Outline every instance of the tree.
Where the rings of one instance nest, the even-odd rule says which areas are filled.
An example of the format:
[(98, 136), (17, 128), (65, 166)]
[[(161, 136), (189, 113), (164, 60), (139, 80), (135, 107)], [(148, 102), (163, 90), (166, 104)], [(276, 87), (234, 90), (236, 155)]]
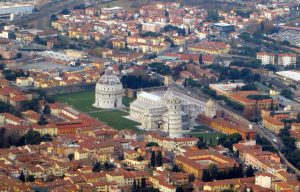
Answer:
[(157, 168), (158, 167), (162, 166), (162, 152), (160, 151), (158, 151), (156, 157), (156, 161), (155, 159), (156, 163)]
[(297, 121), (300, 122), (300, 112), (298, 113), (297, 114)]
[(281, 95), (287, 98), (292, 98), (293, 96), (293, 92), (289, 89), (285, 89), (281, 91), (280, 95)]
[(217, 10), (209, 10), (207, 15), (206, 20), (212, 22), (218, 22), (220, 19), (220, 17)]
[(42, 136), (40, 140), (42, 142), (52, 141), (52, 136), (48, 134), (46, 134)]
[(146, 144), (146, 147), (150, 147), (154, 146), (158, 147), (159, 146), (158, 143), (154, 142), (150, 142)]
[(71, 153), (69, 155), (68, 153), (68, 158), (71, 162), (74, 158), (74, 154), (72, 153)]
[(54, 15), (51, 15), (50, 19), (51, 23), (52, 21), (56, 21), (58, 19), (56, 15), (52, 14)]
[(257, 86), (253, 83), (249, 83), (249, 84), (242, 86), (241, 89), (243, 91), (257, 90)]
[(246, 169), (245, 175), (247, 176), (245, 177), (253, 177), (254, 175), (254, 170), (251, 165)]
[(74, 6), (73, 10), (74, 9), (85, 9), (85, 4), (82, 4)]
[(35, 145), (40, 144), (41, 140), (41, 136), (39, 132), (33, 130), (29, 130), (28, 132), (19, 139), (18, 145), (21, 146), (29, 144), (31, 145)]
[(189, 183), (190, 183), (194, 182), (195, 178), (194, 174), (189, 174), (188, 179)]
[(200, 149), (207, 149), (207, 146), (206, 141), (204, 141), (202, 137), (199, 137), (198, 141), (197, 142), (197, 147)]
[(202, 181), (207, 182), (211, 181), (210, 171), (209, 173), (209, 171), (205, 169), (204, 171), (203, 169), (202, 177)]
[(137, 184), (135, 179), (134, 179), (132, 187), (132, 192), (137, 192)]
[(111, 163), (106, 161), (104, 164), (104, 169), (106, 170), (110, 170), (114, 168), (115, 166)]
[(145, 159), (141, 156), (140, 156), (138, 157), (137, 158), (138, 161), (143, 161)]
[(175, 163), (172, 168), (171, 172), (180, 172), (180, 169), (179, 168)]
[(150, 163), (153, 168), (154, 168), (156, 163), (155, 160), (155, 151), (152, 151), (151, 158), (151, 162)]
[(210, 165), (209, 169), (210, 177), (213, 179), (217, 178), (219, 170), (218, 169), (216, 165), (215, 164), (211, 164), (213, 165)]
[(170, 67), (162, 63), (158, 62), (154, 62), (150, 64), (149, 65), (150, 69), (151, 68), (158, 73), (162, 74), (163, 75), (171, 75), (171, 71)]
[(25, 182), (25, 176), (23, 171), (21, 171), (19, 178), (20, 181)]
[(101, 164), (98, 160), (94, 165), (92, 171), (95, 172), (100, 172), (101, 168)]
[(69, 10), (65, 8), (66, 9), (63, 9), (60, 13), (64, 15), (66, 15), (70, 13), (70, 10)]
[(51, 114), (51, 110), (49, 106), (47, 104), (44, 108), (43, 113), (46, 115), (50, 115)]
[(263, 67), (269, 71), (271, 71), (275, 72), (277, 70), (275, 66), (271, 64), (268, 64)]
[(46, 119), (43, 115), (41, 115), (39, 121), (36, 123), (39, 125), (44, 125), (48, 124), (47, 120)]
[(34, 182), (35, 180), (34, 176), (32, 175), (28, 175), (30, 176), (27, 176), (26, 180), (30, 182)]
[(160, 86), (161, 84), (161, 82), (159, 80), (155, 79), (150, 79), (150, 77), (146, 75), (145, 76), (139, 75), (124, 75), (123, 77), (122, 75), (121, 81), (124, 87), (125, 88), (129, 88), (134, 89), (150, 87)]
[(180, 186), (179, 185), (176, 189), (176, 192), (184, 192), (183, 188)]
[(146, 186), (146, 178), (142, 178), (141, 181), (141, 187), (143, 190)]

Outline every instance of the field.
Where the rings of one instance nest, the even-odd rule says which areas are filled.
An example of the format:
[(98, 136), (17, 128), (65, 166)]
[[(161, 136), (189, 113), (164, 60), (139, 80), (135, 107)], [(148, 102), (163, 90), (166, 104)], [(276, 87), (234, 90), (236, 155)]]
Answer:
[(208, 145), (213, 145), (213, 146), (218, 144), (218, 138), (219, 138), (225, 134), (217, 132), (216, 132), (212, 129), (208, 127), (203, 125), (198, 125), (200, 126), (195, 126), (194, 129), (192, 129), (190, 133), (187, 134), (190, 136), (197, 137), (197, 138), (201, 137), (209, 143), (211, 143)]
[(82, 112), (89, 112), (98, 110), (91, 105), (94, 103), (95, 95), (94, 91), (86, 91), (88, 92), (83, 92), (64, 94), (54, 96), (54, 99), (62, 103), (65, 103), (81, 111)]
[(214, 131), (210, 128), (203, 125), (198, 125), (200, 126), (195, 126), (193, 130), (191, 132), (195, 133), (198, 132), (210, 132)]
[(97, 119), (118, 130), (126, 129), (130, 129), (136, 131), (136, 132), (140, 132), (142, 131), (135, 127), (139, 125), (139, 124), (124, 117), (128, 115), (128, 113), (123, 111), (117, 110), (112, 110), (108, 111), (104, 111), (96, 112), (89, 113), (89, 115)]
[(215, 132), (208, 133), (202, 132), (204, 133), (196, 133), (190, 132), (192, 133), (188, 134), (194, 137), (198, 137), (197, 138), (201, 137), (208, 142), (212, 142), (211, 143), (210, 145), (214, 145), (213, 146), (218, 144), (218, 138), (219, 138), (224, 135), (223, 133), (219, 133)]
[(140, 7), (144, 5), (152, 3), (151, 2), (151, 0), (117, 0), (107, 3), (103, 3), (98, 5), (98, 8), (109, 8), (114, 7), (116, 6), (125, 8), (127, 10), (133, 11), (137, 11)]
[[(139, 125), (139, 124), (124, 117), (128, 115), (128, 113), (124, 111), (116, 110), (109, 110), (99, 109), (92, 106), (93, 102), (94, 104), (95, 95), (94, 91), (86, 91), (88, 92), (83, 92), (64, 94), (54, 96), (54, 99), (62, 103), (65, 103), (80, 111), (90, 115), (91, 116), (99, 120), (104, 122), (108, 125), (114, 128), (119, 130), (124, 129), (131, 129), (138, 132), (142, 132), (137, 128), (135, 127)], [(130, 102), (132, 102), (134, 99), (126, 97), (123, 97), (123, 104), (128, 107)]]

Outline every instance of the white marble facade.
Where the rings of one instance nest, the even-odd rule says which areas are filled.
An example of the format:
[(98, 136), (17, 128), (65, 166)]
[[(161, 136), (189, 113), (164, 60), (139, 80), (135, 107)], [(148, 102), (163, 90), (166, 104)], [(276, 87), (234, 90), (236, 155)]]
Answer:
[(141, 123), (141, 128), (150, 131), (155, 131), (159, 130), (163, 131), (168, 132), (171, 138), (177, 138), (182, 137), (182, 132), (188, 129), (194, 122), (198, 114), (204, 110), (203, 104), (197, 100), (185, 94), (177, 92), (170, 89), (166, 91), (156, 92), (150, 92), (140, 91), (137, 95), (137, 99), (130, 104), (130, 118), (140, 123)]
[(95, 103), (92, 105), (95, 107), (105, 109), (114, 109), (121, 108), (122, 106), (123, 87), (121, 82), (119, 78), (115, 75), (114, 75), (111, 67), (108, 67), (104, 74), (100, 77), (96, 85), (95, 92)]

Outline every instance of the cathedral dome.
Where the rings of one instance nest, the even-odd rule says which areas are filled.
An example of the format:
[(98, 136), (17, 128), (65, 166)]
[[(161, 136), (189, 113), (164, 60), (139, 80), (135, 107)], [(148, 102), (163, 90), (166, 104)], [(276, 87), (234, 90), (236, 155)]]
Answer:
[(115, 75), (114, 76), (113, 71), (111, 67), (108, 67), (104, 74), (100, 77), (96, 85), (95, 94), (95, 100), (94, 107), (108, 109), (121, 108), (122, 106), (123, 87), (121, 82), (119, 78)]
[(111, 67), (108, 67), (104, 74), (100, 77), (97, 83), (100, 84), (112, 85), (121, 84), (120, 80), (117, 76), (113, 74), (113, 71)]

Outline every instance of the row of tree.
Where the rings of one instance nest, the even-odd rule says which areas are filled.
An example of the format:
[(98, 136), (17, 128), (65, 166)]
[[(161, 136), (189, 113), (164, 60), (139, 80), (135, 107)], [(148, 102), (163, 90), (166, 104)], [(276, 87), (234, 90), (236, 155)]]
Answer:
[(102, 164), (98, 161), (95, 163), (94, 163), (92, 171), (95, 172), (106, 171), (113, 170), (115, 168), (114, 164), (113, 164), (109, 162), (107, 162), (107, 161)]
[(29, 144), (30, 145), (37, 145), (41, 143), (42, 142), (52, 141), (52, 137), (48, 134), (42, 135), (38, 132), (33, 130), (29, 130), (25, 135), (21, 136), (17, 133), (16, 132), (12, 132), (9, 130), (5, 128), (1, 128), (0, 131), (0, 148), (8, 148), (12, 146), (16, 146), (16, 147), (25, 145)]
[(228, 106), (234, 109), (239, 111), (243, 111), (244, 110), (244, 106), (241, 104), (231, 100), (224, 96), (220, 95), (217, 94), (216, 91), (212, 90), (207, 86), (203, 87), (202, 87), (201, 91), (205, 94), (209, 95), (212, 98), (216, 100), (223, 100), (227, 105)]
[(160, 151), (152, 151), (151, 157), (150, 164), (154, 169), (154, 167), (158, 167), (162, 166), (163, 162), (162, 156), (162, 152)]
[(207, 169), (203, 170), (202, 180), (205, 182), (207, 182), (215, 180), (220, 180), (238, 178), (249, 177), (253, 177), (254, 175), (254, 171), (251, 165), (246, 169), (245, 173), (242, 165), (238, 166), (235, 165), (234, 167), (228, 170), (219, 170), (217, 166), (214, 164), (213, 164)]
[(124, 75), (123, 77), (122, 75), (121, 81), (125, 89), (126, 88), (135, 89), (151, 87), (160, 86), (161, 84), (159, 80), (155, 79), (149, 79), (143, 78), (140, 74), (139, 76), (131, 75)]

